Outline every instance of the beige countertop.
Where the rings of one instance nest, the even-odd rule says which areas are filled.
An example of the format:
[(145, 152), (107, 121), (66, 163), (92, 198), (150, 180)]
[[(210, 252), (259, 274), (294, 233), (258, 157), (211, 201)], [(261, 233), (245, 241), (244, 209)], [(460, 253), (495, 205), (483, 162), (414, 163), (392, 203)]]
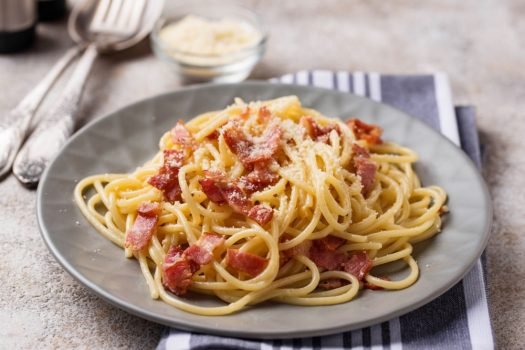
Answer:
[[(264, 79), (298, 70), (315, 68), (370, 71), (389, 73), (423, 73), (443, 71), (449, 74), (456, 104), (474, 104), (478, 111), (478, 122), (482, 141), (487, 147), (485, 175), (494, 200), (495, 222), (487, 250), (488, 289), (495, 339), (501, 349), (525, 349), (525, 212), (525, 153), (520, 146), (525, 136), (525, 2), (518, 0), (455, 1), (447, 0), (385, 2), (381, 0), (357, 1), (273, 0), (275, 1), (248, 1), (261, 15), (268, 25), (271, 37), (266, 55), (251, 77)], [(24, 188), (11, 175), (0, 184), (0, 276), (0, 349), (20, 348), (153, 348), (158, 341), (162, 326), (138, 318), (109, 305), (93, 295), (65, 272), (51, 256), (40, 237), (35, 218), (35, 192)], [(171, 71), (153, 56), (146, 42), (126, 53), (101, 58), (93, 69), (81, 107), (81, 115), (85, 121), (99, 117), (137, 100), (180, 88), (180, 83)], [(4, 113), (14, 106), (44, 74), (70, 44), (64, 23), (39, 25), (36, 47), (21, 54), (0, 56), (0, 113)]]

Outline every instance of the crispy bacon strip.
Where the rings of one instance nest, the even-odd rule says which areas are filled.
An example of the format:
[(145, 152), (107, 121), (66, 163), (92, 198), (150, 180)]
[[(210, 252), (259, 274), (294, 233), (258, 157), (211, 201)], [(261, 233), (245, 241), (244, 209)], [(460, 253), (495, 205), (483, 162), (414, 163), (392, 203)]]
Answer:
[(255, 163), (252, 171), (239, 179), (239, 184), (244, 191), (249, 194), (262, 190), (269, 186), (274, 185), (279, 179), (279, 175), (270, 170), (270, 165), (265, 162), (258, 162), (260, 163)]
[(249, 168), (255, 163), (272, 159), (272, 158), (278, 150), (280, 146), (280, 141), (282, 134), (282, 130), (277, 124), (273, 124), (268, 127), (258, 140), (253, 140), (249, 139), (242, 129), (240, 122), (236, 120), (232, 120), (225, 125), (222, 129), (223, 136), (227, 144), (233, 153), (237, 155), (242, 163)]
[(224, 244), (224, 237), (220, 235), (213, 233), (203, 233), (197, 242), (186, 249), (184, 253), (189, 259), (200, 265), (205, 265), (211, 262), (213, 258), (213, 251)]
[(257, 121), (259, 123), (264, 124), (270, 121), (271, 117), (271, 111), (264, 106), (258, 110)]
[(368, 151), (364, 148), (356, 144), (353, 144), (352, 147), (354, 154), (353, 161), (353, 165), (357, 175), (361, 178), (362, 189), (361, 191), (363, 195), (368, 194), (373, 187), (375, 180), (375, 176), (377, 169), (376, 163), (370, 159), (370, 155)]
[(158, 221), (161, 210), (159, 203), (142, 203), (139, 208), (137, 217), (133, 225), (126, 235), (125, 246), (135, 251), (138, 251), (146, 247), (150, 241), (157, 228)]
[(191, 149), (195, 148), (196, 144), (194, 138), (190, 132), (185, 126), (183, 121), (179, 120), (175, 127), (170, 131), (171, 138), (174, 143), (180, 146), (185, 149)]
[(345, 243), (347, 241), (344, 239), (336, 236), (330, 235), (329, 235), (317, 241), (321, 244), (322, 244), (325, 249), (331, 251), (335, 251)]
[(347, 254), (342, 252), (334, 251), (326, 249), (325, 245), (317, 240), (315, 240), (310, 250), (309, 255), (310, 259), (319, 267), (323, 268), (327, 270), (340, 270), (342, 265), (348, 258)]
[(180, 246), (171, 246), (166, 257), (163, 266), (163, 284), (167, 289), (177, 295), (181, 296), (187, 293), (187, 289), (191, 286), (193, 274), (203, 265), (209, 264), (213, 258), (213, 252), (218, 248), (224, 246), (224, 237), (218, 234), (206, 232), (202, 234), (197, 242), (185, 249)]
[(360, 282), (366, 276), (372, 267), (372, 261), (365, 252), (359, 252), (357, 253), (353, 253), (348, 260), (343, 263), (343, 270), (355, 276)]
[(361, 281), (372, 268), (372, 262), (365, 252), (359, 252), (349, 255), (345, 253), (330, 249), (334, 247), (326, 244), (326, 238), (322, 240), (315, 240), (309, 252), (309, 257), (318, 266), (330, 270), (343, 270), (355, 276)]
[(217, 172), (211, 172), (207, 171), (203, 179), (199, 180), (203, 191), (210, 200), (218, 204), (224, 204), (226, 203), (235, 211), (251, 218), (260, 224), (263, 225), (269, 222), (273, 215), (273, 210), (261, 205), (254, 205), (245, 192), (237, 185), (237, 181), (226, 178), (226, 176)]
[(266, 207), (262, 205), (254, 205), (249, 211), (247, 215), (249, 217), (261, 225), (263, 225), (267, 223), (272, 220), (273, 214), (273, 210), (270, 208)]
[(282, 266), (295, 256), (302, 255), (307, 256), (308, 258), (310, 250), (312, 246), (312, 241), (310, 240), (306, 240), (301, 243), (291, 248), (281, 251), (280, 252), (280, 266)]
[(380, 144), (383, 142), (381, 138), (382, 130), (378, 125), (368, 124), (356, 118), (352, 118), (347, 121), (347, 124), (350, 128), (358, 140), (364, 140), (370, 144)]
[(185, 152), (181, 150), (164, 150), (163, 154), (164, 154), (163, 166), (159, 170), (159, 172), (148, 180), (148, 183), (162, 191), (166, 200), (172, 202), (181, 199), (181, 189), (178, 180), (178, 175), (180, 167), (182, 167), (185, 156)]
[(193, 274), (199, 269), (199, 265), (186, 257), (184, 254), (184, 250), (179, 246), (171, 246), (167, 254), (162, 268), (163, 270), (163, 285), (170, 291), (176, 295), (181, 296), (187, 293), (187, 289), (191, 286)]
[(249, 253), (240, 251), (236, 249), (228, 249), (226, 256), (226, 265), (233, 269), (247, 274), (253, 277), (259, 275), (265, 268), (267, 264), (268, 260), (259, 256)]
[[(280, 252), (280, 265), (282, 266), (294, 256), (299, 255), (304, 255), (308, 257), (319, 267), (331, 271), (338, 270), (342, 270), (354, 275), (358, 280), (362, 281), (372, 267), (372, 261), (365, 252), (358, 252), (349, 254), (335, 250), (345, 243), (345, 239), (330, 235), (324, 238), (312, 241), (308, 240), (292, 248)], [(337, 288), (345, 284), (345, 280), (335, 279), (329, 279), (320, 282), (319, 287), (323, 289), (330, 289)]]
[(219, 136), (219, 132), (216, 130), (214, 130), (214, 131), (207, 135), (206, 138), (212, 140), (217, 140)]
[(340, 134), (339, 126), (335, 123), (324, 126), (324, 127), (315, 122), (311, 116), (304, 116), (300, 119), (299, 123), (306, 129), (307, 133), (313, 140), (325, 143), (329, 143), (329, 135), (333, 129)]

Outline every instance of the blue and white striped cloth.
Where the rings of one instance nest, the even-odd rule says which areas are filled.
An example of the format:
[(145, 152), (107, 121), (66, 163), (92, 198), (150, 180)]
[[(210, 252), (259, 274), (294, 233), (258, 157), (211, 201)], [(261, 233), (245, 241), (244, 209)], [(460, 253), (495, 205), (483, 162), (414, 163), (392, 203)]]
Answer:
[[(167, 329), (158, 346), (157, 350), (252, 349), (262, 350), (309, 349), (371, 349), (375, 350), (384, 349), (398, 350), (403, 349), (493, 349), (494, 345), (487, 301), (484, 268), (480, 259), (466, 277), (446, 293), (430, 303), (410, 313), (383, 323), (361, 329), (328, 336), (285, 340), (255, 340), (231, 338), (187, 332), (174, 329)], [(316, 70), (300, 72), (286, 75), (271, 81), (316, 86), (350, 92), (389, 104), (414, 116), (420, 118), (442, 133), (468, 153), (477, 164), (481, 166), (480, 151), (475, 120), (475, 112), (473, 107), (454, 107), (447, 76), (443, 74), (408, 76), (385, 75), (357, 72), (353, 73)]]

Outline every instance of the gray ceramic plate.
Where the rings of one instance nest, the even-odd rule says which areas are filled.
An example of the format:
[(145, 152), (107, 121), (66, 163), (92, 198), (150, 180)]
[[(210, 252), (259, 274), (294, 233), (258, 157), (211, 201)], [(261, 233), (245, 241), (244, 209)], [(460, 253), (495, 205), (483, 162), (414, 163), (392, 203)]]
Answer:
[[(443, 137), (419, 121), (391, 107), (349, 94), (316, 88), (255, 82), (231, 85), (212, 85), (196, 87), (152, 98), (132, 105), (86, 126), (73, 137), (49, 167), (39, 186), (37, 209), (39, 225), (44, 239), (52, 253), (63, 267), (79, 281), (105, 300), (127, 311), (144, 318), (178, 328), (217, 334), (257, 338), (284, 338), (319, 335), (360, 328), (404, 314), (436, 298), (457, 283), (473, 265), (486, 245), (492, 216), (489, 195), (482, 179), (473, 164), (463, 152)], [(73, 189), (79, 179), (92, 174), (131, 171), (144, 162), (156, 152), (160, 136), (181, 118), (186, 119), (206, 111), (225, 108), (237, 95), (247, 101), (273, 98), (291, 94), (298, 95), (305, 106), (311, 106), (330, 116), (355, 116), (382, 126), (385, 131), (384, 138), (415, 149), (420, 157), (416, 169), (425, 185), (434, 184), (444, 187), (449, 194), (449, 213), (443, 231), (433, 239), (418, 245), (416, 255), (421, 271), (420, 279), (410, 288), (394, 292), (364, 290), (353, 302), (334, 306), (306, 307), (266, 303), (233, 315), (217, 317), (198, 316), (175, 309), (160, 301), (151, 299), (137, 262), (124, 258), (122, 250), (98, 234), (83, 217), (73, 202)], [(213, 301), (200, 298), (199, 303), (213, 304)]]

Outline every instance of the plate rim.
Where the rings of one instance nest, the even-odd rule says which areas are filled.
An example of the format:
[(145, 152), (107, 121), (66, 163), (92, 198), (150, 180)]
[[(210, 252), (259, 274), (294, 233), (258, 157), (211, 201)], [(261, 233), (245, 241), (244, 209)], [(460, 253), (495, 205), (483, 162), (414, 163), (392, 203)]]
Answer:
[[(83, 125), (66, 143), (50, 163), (45, 170), (37, 190), (37, 196), (36, 211), (38, 228), (47, 248), (63, 269), (90, 291), (112, 305), (122, 310), (147, 320), (183, 330), (203, 332), (216, 335), (248, 338), (255, 339), (287, 339), (308, 336), (321, 336), (365, 327), (380, 323), (408, 313), (428, 303), (442, 295), (454, 286), (470, 272), (484, 251), (489, 240), (493, 221), (493, 204), (489, 189), (480, 171), (470, 157), (457, 145), (441, 133), (426, 124), (422, 120), (386, 103), (348, 92), (343, 92), (326, 88), (293, 84), (249, 80), (241, 83), (229, 83), (217, 84), (211, 83), (199, 84), (147, 97), (116, 109)], [(192, 91), (211, 88), (216, 89), (230, 86), (256, 86), (263, 87), (282, 86), (315, 91), (320, 94), (329, 92), (344, 95), (349, 95), (358, 100), (365, 101), (397, 112), (406, 115), (410, 120), (438, 135), (440, 139), (452, 145), (470, 168), (474, 170), (476, 179), (481, 188), (486, 210), (482, 233), (483, 238), (478, 243), (475, 258), (464, 266), (461, 273), (450, 283), (437, 289), (427, 297), (398, 310), (367, 321), (356, 322), (345, 325), (319, 328), (315, 330), (301, 331), (291, 333), (260, 330), (254, 331), (219, 329), (201, 325), (197, 322), (190, 324), (186, 322), (180, 322), (176, 319), (170, 319), (125, 301), (104, 290), (81, 273), (62, 255), (57, 247), (53, 245), (49, 231), (43, 221), (43, 191), (53, 165), (69, 145), (98, 124), (138, 105), (157, 99), (165, 98), (171, 95), (188, 93)]]

